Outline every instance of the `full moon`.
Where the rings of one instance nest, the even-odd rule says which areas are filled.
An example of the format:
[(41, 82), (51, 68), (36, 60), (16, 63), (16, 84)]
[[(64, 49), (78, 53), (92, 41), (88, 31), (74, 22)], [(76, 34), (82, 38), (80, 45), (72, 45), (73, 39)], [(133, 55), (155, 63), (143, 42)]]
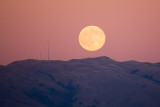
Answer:
[(103, 46), (105, 42), (105, 38), (106, 40), (105, 34), (102, 29), (96, 26), (86, 26), (86, 27), (82, 29), (79, 35), (79, 42), (82, 48), (84, 48), (86, 50), (90, 51), (94, 51), (98, 50), (103, 47)]

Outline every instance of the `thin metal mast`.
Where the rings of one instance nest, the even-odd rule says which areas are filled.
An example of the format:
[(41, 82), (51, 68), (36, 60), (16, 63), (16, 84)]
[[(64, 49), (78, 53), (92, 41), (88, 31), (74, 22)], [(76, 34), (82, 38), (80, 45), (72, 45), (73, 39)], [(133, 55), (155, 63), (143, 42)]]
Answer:
[(40, 61), (42, 58), (42, 56), (40, 52)]
[(48, 60), (50, 60), (49, 53), (49, 40), (48, 43)]

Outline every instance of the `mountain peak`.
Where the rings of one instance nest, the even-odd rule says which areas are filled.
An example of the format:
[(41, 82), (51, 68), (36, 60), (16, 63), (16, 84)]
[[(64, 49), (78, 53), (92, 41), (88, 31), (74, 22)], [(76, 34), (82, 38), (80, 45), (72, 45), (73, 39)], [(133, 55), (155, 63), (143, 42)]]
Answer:
[(106, 56), (102, 56), (98, 57), (94, 57), (88, 58), (76, 59), (72, 59), (68, 61), (114, 61), (114, 60)]
[(153, 64), (128, 61), (130, 62), (119, 62), (105, 56), (100, 56), (102, 57), (91, 58), (75, 59), (67, 61), (53, 60), (39, 60), (31, 59), (16, 61), (12, 63), (7, 66), (3, 67), (5, 69), (0, 69), (0, 106), (21, 106), (19, 107), (28, 106), (65, 107), (118, 107), (128, 107), (131, 105), (135, 107), (139, 106), (144, 107), (150, 106), (159, 107), (160, 105), (160, 70), (159, 63)]

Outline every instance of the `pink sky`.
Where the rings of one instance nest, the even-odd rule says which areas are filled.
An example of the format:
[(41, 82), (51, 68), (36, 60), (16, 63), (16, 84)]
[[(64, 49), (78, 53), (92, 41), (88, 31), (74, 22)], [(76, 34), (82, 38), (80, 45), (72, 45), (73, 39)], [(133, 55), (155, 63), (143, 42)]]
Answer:
[[(0, 64), (5, 65), (12, 62), (16, 60), (31, 59), (40, 59), (40, 52), (43, 59), (47, 59), (47, 42), (49, 39), (50, 45), (50, 55), (51, 59), (56, 60), (66, 60), (73, 59), (90, 57), (107, 56), (116, 60), (121, 61), (132, 60), (143, 61), (156, 62), (160, 62), (160, 0), (1, 0), (0, 3)], [(95, 52), (89, 52), (81, 48), (78, 42), (78, 38), (80, 30), (84, 27), (90, 25), (96, 25), (102, 28), (106, 35), (106, 42), (103, 48)]]

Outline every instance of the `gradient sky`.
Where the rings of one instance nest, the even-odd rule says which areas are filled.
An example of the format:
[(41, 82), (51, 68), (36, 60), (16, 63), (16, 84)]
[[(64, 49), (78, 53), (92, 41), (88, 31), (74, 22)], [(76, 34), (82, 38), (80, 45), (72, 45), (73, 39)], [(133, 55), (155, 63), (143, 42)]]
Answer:
[[(50, 45), (50, 58), (54, 60), (65, 60), (81, 58), (103, 56), (107, 56), (116, 60), (121, 61), (132, 60), (143, 61), (156, 62), (160, 62), (160, 0), (0, 0), (0, 64), (5, 65), (12, 62), (16, 60), (31, 59), (40, 59), (40, 52), (43, 59), (47, 59), (47, 42), (49, 39)], [(78, 36), (81, 29), (89, 25), (96, 25), (103, 29), (106, 35), (106, 42), (103, 48), (95, 52), (89, 52), (81, 48), (78, 42)]]

